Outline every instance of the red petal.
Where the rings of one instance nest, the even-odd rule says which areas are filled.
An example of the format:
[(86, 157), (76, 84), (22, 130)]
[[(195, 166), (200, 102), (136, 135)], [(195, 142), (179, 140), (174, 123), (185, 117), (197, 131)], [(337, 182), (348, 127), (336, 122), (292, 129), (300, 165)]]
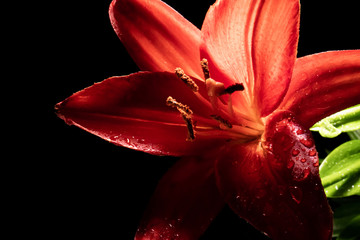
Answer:
[(261, 141), (256, 141), (241, 145), (233, 145), (222, 152), (216, 166), (218, 184), (227, 201), (232, 208), (240, 217), (244, 218), (257, 228), (269, 235), (271, 239), (316, 240), (330, 240), (332, 235), (332, 213), (327, 201), (321, 182), (318, 169), (318, 159), (313, 140), (309, 131), (298, 125), (290, 114), (281, 112), (271, 116), (268, 120), (264, 137)]
[(285, 94), (289, 84), (296, 55), (299, 25), (299, 0), (256, 1), (236, 0), (223, 1), (218, 0), (210, 9), (206, 16), (202, 30), (201, 56), (209, 59), (211, 73), (214, 79), (229, 84), (236, 82), (245, 84), (246, 98), (237, 100), (242, 108), (248, 106), (252, 107), (254, 103), (257, 107), (260, 115), (265, 116), (272, 112), (280, 103)]
[(213, 166), (214, 162), (206, 159), (187, 158), (183, 158), (173, 166), (161, 180), (152, 198), (135, 237), (136, 240), (147, 240), (170, 239), (185, 240), (198, 239), (206, 229), (212, 220), (224, 206), (224, 202), (219, 194), (215, 183), (214, 170)]
[[(59, 116), (64, 119), (67, 123), (75, 125), (115, 144), (154, 154), (167, 155), (176, 155), (199, 154), (211, 144), (216, 144), (217, 140), (224, 141), (224, 136), (216, 134), (221, 131), (208, 129), (212, 127), (219, 128), (216, 122), (207, 120), (212, 113), (208, 102), (202, 101), (180, 80), (174, 74), (166, 73), (150, 73), (142, 72), (126, 76), (109, 78), (88, 88), (76, 93), (56, 106)], [(189, 106), (194, 113), (193, 120), (196, 125), (195, 130), (197, 131), (196, 140), (192, 142), (187, 142), (187, 127), (179, 112), (175, 109), (166, 105), (167, 96), (171, 96), (180, 102)], [(196, 79), (198, 84), (204, 83)], [(202, 130), (202, 126), (207, 127)]]
[(198, 29), (170, 7), (161, 1), (157, 0), (114, 0), (110, 6), (109, 12), (111, 22), (116, 33), (130, 54), (141, 70), (156, 71), (168, 71), (172, 72), (176, 67), (180, 67), (188, 74), (197, 77), (202, 77), (202, 72), (199, 61), (200, 61), (199, 47), (200, 41), (200, 30)]
[(337, 51), (320, 53), (300, 58), (296, 60), (292, 80), (287, 93), (280, 107), (282, 109), (294, 112), (297, 117), (304, 127), (308, 128), (318, 121), (327, 116), (350, 106), (360, 103), (360, 50), (351, 50), (347, 51)]

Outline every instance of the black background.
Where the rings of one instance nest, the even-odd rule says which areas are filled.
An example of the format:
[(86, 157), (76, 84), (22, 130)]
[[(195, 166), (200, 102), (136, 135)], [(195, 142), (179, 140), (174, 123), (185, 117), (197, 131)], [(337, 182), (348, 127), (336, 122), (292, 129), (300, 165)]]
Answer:
[[(102, 1), (62, 1), (46, 5), (46, 10), (40, 10), (39, 28), (41, 33), (36, 50), (42, 59), (41, 65), (33, 70), (37, 75), (36, 83), (41, 102), (42, 115), (36, 119), (37, 125), (30, 127), (34, 137), (29, 141), (26, 162), (22, 167), (26, 173), (26, 177), (19, 186), (23, 199), (18, 203), (23, 214), (22, 221), (32, 226), (25, 230), (29, 235), (48, 239), (99, 235), (99, 239), (133, 239), (139, 221), (149, 199), (156, 186), (157, 182), (166, 171), (177, 159), (169, 157), (158, 157), (115, 146), (75, 127), (69, 127), (55, 115), (53, 108), (56, 103), (62, 101), (73, 93), (113, 75), (125, 75), (139, 71), (114, 33), (110, 24), (107, 13), (110, 0)], [(322, 51), (360, 48), (358, 8), (355, 1), (319, 1), (302, 0), (300, 39), (298, 51), (298, 57)], [(201, 239), (267, 239), (226, 208), (216, 219)], [(207, 10), (214, 0), (189, 1), (181, 0), (167, 0), (166, 2), (178, 11), (190, 21), (200, 28)]]

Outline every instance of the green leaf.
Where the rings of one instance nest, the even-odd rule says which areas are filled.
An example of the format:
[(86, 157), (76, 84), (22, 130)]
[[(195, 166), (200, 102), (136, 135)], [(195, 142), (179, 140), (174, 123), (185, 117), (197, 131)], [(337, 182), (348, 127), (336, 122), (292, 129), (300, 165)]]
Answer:
[[(350, 223), (355, 217), (360, 216), (360, 198), (356, 196), (354, 197), (355, 196), (351, 197), (331, 199), (331, 201), (335, 207), (334, 214), (333, 237), (338, 237), (347, 227)], [(360, 233), (360, 227), (356, 232)]]
[(346, 133), (348, 134), (351, 140), (353, 140), (360, 139), (360, 130), (355, 131), (350, 132)]
[(353, 218), (343, 231), (340, 233), (337, 239), (338, 240), (356, 240), (360, 238), (360, 234), (359, 230), (360, 226), (360, 216), (355, 216), (357, 217)]
[(339, 135), (343, 132), (349, 132), (354, 131), (360, 129), (360, 103), (358, 105), (348, 108), (323, 119), (311, 127), (310, 130), (314, 131), (318, 131), (322, 137), (333, 138)]
[(320, 166), (320, 174), (321, 178), (327, 197), (334, 198), (350, 196), (355, 195), (360, 195), (360, 140), (353, 140), (345, 143), (341, 145), (331, 152), (324, 160)]

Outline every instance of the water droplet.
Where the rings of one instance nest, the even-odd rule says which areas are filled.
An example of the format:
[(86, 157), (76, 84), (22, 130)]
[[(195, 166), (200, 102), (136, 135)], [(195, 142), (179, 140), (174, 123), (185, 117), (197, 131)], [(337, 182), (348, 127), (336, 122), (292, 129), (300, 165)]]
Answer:
[(303, 134), (304, 132), (304, 130), (300, 129), (299, 130), (298, 129), (296, 133), (299, 135)]
[(119, 136), (115, 135), (116, 136), (110, 136), (110, 140), (113, 141), (117, 141), (118, 138), (119, 140)]
[(292, 151), (292, 155), (295, 157), (296, 156), (300, 153), (300, 151), (296, 149), (293, 149)]
[(299, 205), (302, 200), (303, 194), (301, 189), (296, 186), (290, 186), (289, 189), (292, 199)]
[(335, 189), (338, 190), (338, 186), (336, 184)]
[(287, 165), (287, 168), (290, 169), (294, 166), (295, 163), (293, 163), (295, 162), (290, 160)]
[(315, 156), (316, 155), (316, 151), (317, 150), (313, 149), (309, 151), (309, 156)]
[(313, 146), (313, 141), (311, 140), (301, 139), (300, 142), (305, 146), (309, 148)]
[(306, 168), (303, 173), (303, 177), (302, 180), (306, 179), (309, 175), (310, 173), (310, 169), (308, 168)]

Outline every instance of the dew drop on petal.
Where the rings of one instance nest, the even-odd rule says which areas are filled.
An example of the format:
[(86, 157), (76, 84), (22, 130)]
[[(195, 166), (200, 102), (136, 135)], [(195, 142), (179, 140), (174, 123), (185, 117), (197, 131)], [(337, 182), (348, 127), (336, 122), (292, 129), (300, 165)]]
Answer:
[(308, 177), (310, 173), (310, 169), (308, 168), (306, 168), (303, 173), (303, 179), (302, 177), (303, 180), (307, 178)]
[(303, 193), (301, 189), (296, 186), (290, 186), (289, 189), (292, 199), (298, 204), (302, 201)]
[(316, 151), (317, 150), (313, 149), (309, 151), (309, 156), (315, 156), (316, 155)]
[(305, 146), (309, 148), (313, 146), (313, 141), (311, 140), (301, 139), (300, 142)]
[(287, 168), (290, 169), (293, 167), (295, 163), (293, 162), (295, 161), (289, 161), (287, 165)]
[(296, 156), (301, 152), (297, 149), (293, 149), (292, 151), (292, 155), (295, 157)]
[(304, 134), (304, 130), (301, 129), (297, 130), (296, 134), (297, 133), (299, 135)]

